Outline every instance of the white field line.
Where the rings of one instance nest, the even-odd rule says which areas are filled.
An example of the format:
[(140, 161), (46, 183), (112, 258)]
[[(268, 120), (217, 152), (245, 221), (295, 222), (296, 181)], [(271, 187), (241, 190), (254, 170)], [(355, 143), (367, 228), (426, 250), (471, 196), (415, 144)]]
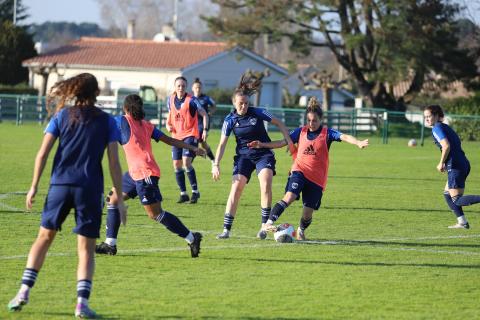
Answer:
[[(393, 248), (388, 247), (388, 242), (383, 245), (376, 245), (368, 246), (369, 249), (374, 248), (386, 251), (408, 251), (447, 254), (480, 256), (480, 252), (465, 251), (459, 250), (443, 250), (423, 249), (403, 247)], [(244, 249), (253, 249), (282, 246), (283, 244), (272, 242), (259, 241), (257, 244), (247, 244), (211, 246), (202, 246), (202, 250)], [(118, 253), (123, 254), (167, 252), (185, 251), (189, 249), (186, 245), (181, 247), (151, 248), (128, 249), (126, 250), (118, 250)], [(386, 239), (378, 239), (376, 240), (370, 240), (326, 241), (316, 241), (312, 240), (293, 243), (293, 245), (317, 244), (322, 245), (342, 245), (357, 244), (363, 242), (367, 242), (380, 241), (387, 242), (392, 240)], [(473, 238), (480, 237), (480, 233), (475, 235), (462, 236), (432, 237), (436, 239)], [(0, 256), (0, 260), (26, 259), (28, 255), (16, 255), (14, 256)], [(60, 253), (49, 253), (48, 256), (51, 257), (76, 256), (76, 252)], [(204, 234), (213, 233), (212, 231), (202, 231)], [(243, 236), (240, 238), (249, 238), (253, 239), (255, 238)], [(231, 241), (233, 240), (218, 240), (224, 242)], [(366, 246), (357, 246), (360, 248), (366, 248)], [(410, 240), (417, 240), (414, 238), (407, 238)], [(420, 241), (426, 238), (418, 238)], [(234, 236), (233, 239), (238, 238), (238, 236)]]
[(25, 196), (27, 192), (17, 191), (16, 192), (12, 192), (0, 194), (0, 208), (6, 209), (12, 211), (16, 211), (21, 212), (25, 211), (23, 209), (8, 205), (2, 202), (1, 200), (7, 199), (9, 196), (14, 195), (20, 195)]

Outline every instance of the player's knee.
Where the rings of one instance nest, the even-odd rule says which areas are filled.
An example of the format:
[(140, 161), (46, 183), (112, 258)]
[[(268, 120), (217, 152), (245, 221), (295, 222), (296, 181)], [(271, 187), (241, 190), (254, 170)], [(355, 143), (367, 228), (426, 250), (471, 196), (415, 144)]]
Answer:
[(457, 194), (459, 195), (453, 196), (451, 198), (453, 203), (456, 203), (462, 196), (462, 194)]

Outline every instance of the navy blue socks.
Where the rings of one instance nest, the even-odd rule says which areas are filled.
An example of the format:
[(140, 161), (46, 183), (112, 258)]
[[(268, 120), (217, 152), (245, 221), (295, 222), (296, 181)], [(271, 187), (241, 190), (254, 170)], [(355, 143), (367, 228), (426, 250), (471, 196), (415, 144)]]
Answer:
[(183, 224), (179, 218), (172, 214), (166, 211), (162, 211), (157, 217), (155, 220), (163, 225), (170, 231), (174, 233), (183, 238), (187, 237), (187, 236), (190, 232), (188, 228)]

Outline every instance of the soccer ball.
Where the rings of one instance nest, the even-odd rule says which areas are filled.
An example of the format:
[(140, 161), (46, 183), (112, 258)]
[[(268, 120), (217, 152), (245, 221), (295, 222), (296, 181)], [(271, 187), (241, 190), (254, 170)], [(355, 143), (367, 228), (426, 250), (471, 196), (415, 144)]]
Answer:
[(288, 223), (285, 223), (278, 226), (277, 225), (277, 230), (274, 234), (274, 238), (276, 242), (283, 243), (290, 243), (294, 242), (294, 239), (296, 235), (296, 232), (294, 226)]
[(411, 147), (416, 147), (417, 145), (417, 141), (414, 139), (410, 139), (408, 142), (408, 146)]

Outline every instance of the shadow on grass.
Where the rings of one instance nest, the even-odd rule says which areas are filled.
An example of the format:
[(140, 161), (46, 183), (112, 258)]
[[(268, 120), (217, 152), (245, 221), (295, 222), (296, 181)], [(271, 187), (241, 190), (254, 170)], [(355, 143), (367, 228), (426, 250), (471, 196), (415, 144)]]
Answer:
[(420, 208), (398, 208), (400, 207), (393, 208), (371, 207), (356, 207), (340, 206), (336, 205), (334, 206), (326, 206), (322, 207), (323, 209), (332, 210), (356, 210), (379, 211), (396, 212), (400, 213), (409, 212), (421, 212), (430, 213), (435, 212), (448, 213), (448, 209), (442, 209)]
[(435, 268), (458, 269), (480, 269), (480, 265), (478, 264), (469, 265), (453, 264), (427, 263), (413, 263), (391, 262), (373, 262), (339, 261), (304, 259), (297, 259), (253, 258), (247, 258), (225, 257), (221, 258), (212, 257), (204, 258), (204, 259), (215, 260), (232, 260), (261, 262), (276, 263), (291, 263), (300, 264), (321, 265), (344, 266), (355, 266), (362, 267), (366, 266), (381, 267), (420, 267)]
[(333, 175), (332, 177), (331, 175), (331, 179), (350, 179), (371, 180), (392, 180), (413, 181), (438, 181), (438, 179), (430, 178), (412, 178), (396, 177), (380, 176), (382, 177), (362, 176), (337, 176)]
[[(74, 316), (74, 312), (72, 310), (72, 313), (60, 312), (44, 312), (41, 314), (48, 316), (48, 319), (53, 319), (58, 318), (62, 319), (71, 318)], [(109, 316), (98, 314), (97, 315), (95, 319), (112, 320), (124, 319), (123, 317), (115, 316)]]
[(434, 243), (426, 243), (404, 242), (391, 241), (369, 240), (342, 240), (320, 239), (308, 239), (308, 241), (299, 241), (295, 244), (308, 245), (322, 245), (329, 244), (329, 241), (333, 245), (358, 246), (389, 246), (391, 245), (395, 246), (418, 247), (449, 247), (456, 248), (454, 247), (463, 248), (473, 248), (480, 249), (480, 245), (476, 244), (456, 244)]
[[(266, 320), (270, 319), (281, 320), (291, 320), (295, 319), (310, 320), (319, 319), (315, 318), (301, 317), (302, 318), (294, 317), (267, 317), (255, 316), (257, 317), (249, 316), (239, 316), (235, 317), (221, 316), (201, 316), (199, 317), (194, 317), (197, 319), (203, 319), (207, 320), (210, 319), (214, 320), (221, 319), (229, 319), (233, 320), (237, 319), (256, 320)], [(134, 320), (145, 317), (149, 319), (192, 319), (192, 316), (164, 315), (145, 315), (139, 316), (122, 316), (121, 319), (130, 319)], [(116, 318), (99, 318), (102, 319), (120, 319), (120, 317)]]

